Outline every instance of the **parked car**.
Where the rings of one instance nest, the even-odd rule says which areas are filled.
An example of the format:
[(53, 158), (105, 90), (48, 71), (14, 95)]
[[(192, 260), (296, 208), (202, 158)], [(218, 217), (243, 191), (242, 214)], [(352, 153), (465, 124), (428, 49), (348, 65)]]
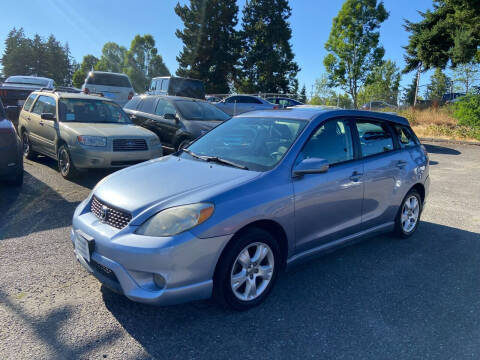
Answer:
[(1, 99), (0, 102), (0, 179), (17, 186), (23, 185), (23, 167), (22, 144), (14, 126), (10, 120), (6, 118), (6, 114)]
[(223, 99), (217, 96), (209, 95), (208, 94), (205, 98), (205, 100), (211, 103), (216, 103), (221, 101)]
[(48, 78), (32, 76), (21, 76), (11, 76), (6, 79), (4, 83), (0, 84), (0, 99), (7, 111), (7, 116), (17, 128), (19, 113), (25, 101), (31, 92), (43, 88), (52, 89), (54, 86), (54, 82), (52, 79)]
[(165, 150), (170, 151), (175, 151), (182, 148), (197, 138), (201, 136), (222, 122), (227, 120), (231, 117), (208, 102), (190, 98), (155, 95), (143, 95), (135, 97), (124, 107), (124, 111), (128, 114), (134, 123), (147, 129), (157, 134)]
[(404, 118), (388, 114), (341, 110), (298, 109), (279, 111), (260, 111), (243, 114), (223, 123), (178, 153), (120, 171), (104, 179), (77, 208), (74, 214), (71, 236), (77, 258), (84, 267), (108, 287), (124, 294), (132, 300), (152, 304), (173, 304), (213, 296), (235, 309), (247, 309), (262, 302), (271, 290), (280, 270), (363, 237), (393, 230), (401, 237), (409, 237), (416, 231), (429, 189), (429, 169), (427, 153)]
[(22, 139), (24, 156), (29, 159), (34, 159), (37, 154), (43, 154), (57, 160), (59, 169), (62, 176), (68, 179), (75, 177), (78, 171), (90, 168), (114, 168), (127, 166), (162, 156), (162, 148), (158, 137), (150, 131), (134, 125), (119, 105), (112, 100), (97, 96), (86, 95), (81, 93), (74, 93), (50, 91), (36, 91), (29, 96), (20, 114), (19, 131)]
[(465, 96), (467, 94), (463, 93), (447, 93), (442, 96), (442, 103), (448, 103), (455, 102), (454, 100), (458, 99)]
[(215, 104), (218, 108), (231, 116), (238, 115), (247, 112), (257, 110), (261, 110), (278, 109), (279, 106), (271, 103), (260, 97), (248, 95), (233, 95)]
[(161, 95), (180, 96), (184, 97), (195, 98), (203, 100), (205, 99), (205, 90), (203, 81), (199, 80), (179, 77), (167, 76), (162, 77), (157, 77), (152, 79), (147, 94), (157, 95)]
[(85, 80), (85, 82), (82, 87), (82, 91), (86, 94), (101, 94), (105, 97), (113, 100), (122, 107), (133, 97), (135, 93), (129, 78), (126, 74), (119, 73), (96, 71), (90, 71)]
[(303, 105), (303, 103), (299, 101), (290, 98), (280, 97), (274, 97), (272, 98), (267, 98), (266, 100), (271, 103), (279, 105), (284, 108), (289, 107), (300, 105)]
[(373, 111), (383, 109), (388, 109), (390, 108), (393, 109), (398, 107), (395, 105), (389, 104), (384, 101), (372, 101), (362, 105), (361, 109), (364, 110), (368, 110)]

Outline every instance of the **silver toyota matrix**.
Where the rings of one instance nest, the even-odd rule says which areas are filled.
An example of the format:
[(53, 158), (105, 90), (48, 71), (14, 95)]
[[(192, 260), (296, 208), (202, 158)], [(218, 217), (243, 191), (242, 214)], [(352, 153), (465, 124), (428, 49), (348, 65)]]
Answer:
[(213, 297), (234, 309), (243, 310), (257, 305), (267, 297), (282, 269), (361, 238), (384, 232), (392, 232), (403, 238), (411, 236), (417, 229), (429, 189), (429, 169), (427, 152), (415, 135), (406, 119), (391, 114), (359, 111), (301, 108), (285, 110), (270, 110), (245, 113), (221, 124), (179, 152), (118, 171), (100, 181), (74, 213), (71, 237), (76, 257), (85, 268), (108, 287), (135, 301), (165, 305)]

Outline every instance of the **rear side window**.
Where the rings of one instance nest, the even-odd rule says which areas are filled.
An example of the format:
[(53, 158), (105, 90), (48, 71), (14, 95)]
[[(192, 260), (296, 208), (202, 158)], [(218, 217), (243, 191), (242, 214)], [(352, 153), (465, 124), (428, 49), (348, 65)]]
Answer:
[(152, 80), (149, 90), (155, 90), (157, 85), (158, 80), (157, 82), (157, 80)]
[(416, 145), (416, 141), (415, 138), (412, 133), (411, 130), (403, 126), (397, 125), (396, 124), (394, 128), (399, 143), (401, 147), (402, 148), (411, 147)]
[(126, 104), (125, 104), (124, 108), (126, 109), (135, 110), (137, 109), (139, 102), (140, 104), (141, 98), (139, 97), (134, 97)]
[(167, 79), (166, 79), (162, 80), (160, 91), (161, 90), (167, 92), (168, 90), (169, 80)]
[(243, 96), (245, 97), (238, 97), (241, 99), (237, 102), (242, 103), (249, 103), (258, 104), (262, 104), (262, 102), (255, 98), (251, 97)]
[(378, 122), (362, 121), (357, 121), (356, 124), (359, 135), (362, 154), (364, 157), (390, 151), (394, 149), (394, 144), (391, 132), (387, 124)]
[(88, 76), (87, 80), (87, 84), (94, 85), (108, 86), (123, 87), (131, 88), (132, 87), (128, 77), (122, 75), (106, 73), (93, 73)]
[(145, 113), (153, 113), (154, 107), (155, 98), (153, 97), (146, 97), (142, 99), (142, 101), (139, 106), (138, 110)]
[(52, 113), (55, 117), (56, 115), (56, 100), (50, 97), (41, 95), (36, 102), (33, 108), (32, 112), (36, 114), (40, 115), (43, 113)]
[(30, 95), (25, 102), (23, 108), (23, 110), (28, 111), (30, 111), (30, 108), (37, 95), (35, 94), (30, 94)]

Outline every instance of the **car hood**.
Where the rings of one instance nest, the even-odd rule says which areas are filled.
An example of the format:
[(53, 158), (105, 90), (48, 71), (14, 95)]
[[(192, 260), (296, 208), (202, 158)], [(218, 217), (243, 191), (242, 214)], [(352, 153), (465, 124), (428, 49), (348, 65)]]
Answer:
[(196, 202), (205, 201), (221, 192), (255, 178), (262, 173), (249, 171), (202, 161), (180, 158), (172, 155), (150, 161), (118, 171), (102, 180), (95, 188), (92, 193), (101, 200), (115, 207), (129, 211), (134, 217), (146, 209), (154, 208), (152, 212), (168, 207)]
[(74, 132), (80, 135), (101, 136), (110, 137), (108, 136), (117, 137), (151, 137), (155, 135), (152, 132), (148, 130), (138, 126), (130, 124), (120, 124), (98, 123), (74, 123), (62, 122), (62, 127)]

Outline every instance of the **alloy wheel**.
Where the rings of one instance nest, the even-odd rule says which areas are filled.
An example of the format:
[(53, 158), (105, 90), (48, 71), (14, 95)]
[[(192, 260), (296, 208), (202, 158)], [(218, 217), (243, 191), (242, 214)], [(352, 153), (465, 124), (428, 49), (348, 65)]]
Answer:
[(64, 175), (68, 174), (70, 167), (70, 161), (68, 153), (66, 149), (64, 148), (63, 148), (60, 150), (59, 159), (60, 170), (63, 175)]
[(274, 267), (274, 255), (272, 250), (267, 244), (260, 242), (255, 242), (245, 247), (238, 255), (233, 264), (230, 281), (232, 290), (234, 294), (239, 300), (246, 301), (250, 301), (259, 297), (267, 288), (272, 278)]
[(420, 209), (419, 202), (416, 196), (412, 195), (405, 200), (402, 210), (401, 219), (402, 228), (405, 233), (410, 233), (415, 227), (418, 221), (419, 217)]

